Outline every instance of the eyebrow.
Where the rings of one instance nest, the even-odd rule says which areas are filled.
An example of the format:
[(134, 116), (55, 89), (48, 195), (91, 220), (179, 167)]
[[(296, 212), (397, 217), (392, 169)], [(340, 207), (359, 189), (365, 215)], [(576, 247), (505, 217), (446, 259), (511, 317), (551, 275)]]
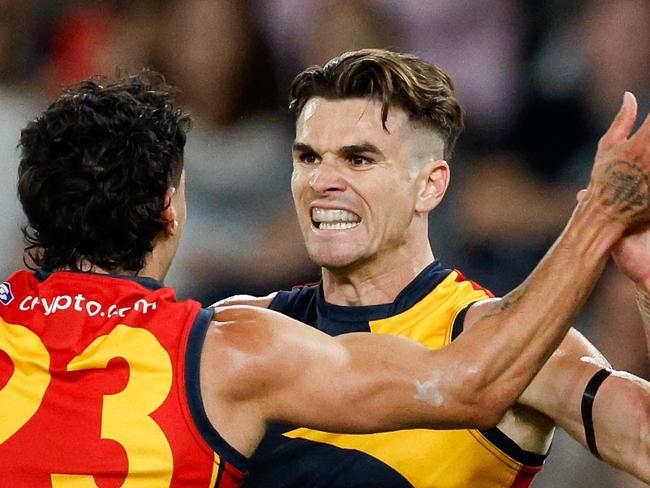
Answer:
[[(357, 144), (342, 146), (337, 152), (338, 156), (347, 157), (351, 155), (358, 154), (369, 153), (384, 157), (383, 153), (376, 145), (369, 143), (365, 143), (361, 144)], [(307, 144), (295, 141), (291, 149), (296, 152), (311, 153), (318, 154), (312, 147)]]
[(368, 153), (376, 155), (384, 158), (383, 152), (376, 146), (372, 144), (368, 143), (359, 144), (343, 146), (337, 151), (339, 155), (345, 157), (357, 154), (361, 154)]
[(312, 153), (316, 154), (316, 151), (310, 146), (306, 144), (298, 142), (294, 142), (292, 146), (292, 151), (297, 152)]

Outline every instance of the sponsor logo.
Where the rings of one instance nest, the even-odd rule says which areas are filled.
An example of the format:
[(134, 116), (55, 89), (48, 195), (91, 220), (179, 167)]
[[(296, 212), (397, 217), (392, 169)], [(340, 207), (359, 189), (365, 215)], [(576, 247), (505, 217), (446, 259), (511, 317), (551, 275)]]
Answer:
[(8, 282), (3, 282), (0, 286), (0, 303), (6, 306), (14, 300), (14, 296), (11, 288), (11, 284)]
[(65, 295), (61, 295), (50, 298), (28, 296), (20, 302), (19, 307), (21, 311), (27, 311), (40, 310), (47, 316), (66, 310), (83, 313), (91, 317), (95, 316), (109, 318), (117, 317), (124, 318), (128, 312), (133, 311), (144, 314), (157, 309), (157, 302), (150, 302), (144, 299), (141, 299), (127, 306), (120, 306), (113, 304), (107, 305), (92, 300), (88, 300), (82, 293), (75, 296)]

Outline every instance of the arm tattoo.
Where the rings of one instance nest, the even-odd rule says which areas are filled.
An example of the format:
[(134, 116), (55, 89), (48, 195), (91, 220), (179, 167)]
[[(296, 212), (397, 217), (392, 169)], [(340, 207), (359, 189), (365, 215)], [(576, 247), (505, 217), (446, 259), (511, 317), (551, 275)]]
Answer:
[(519, 303), (522, 297), (526, 292), (528, 288), (528, 285), (525, 281), (524, 283), (509, 293), (500, 300), (493, 309), (488, 311), (478, 319), (480, 320), (492, 317), (497, 315), (508, 310), (518, 303)]

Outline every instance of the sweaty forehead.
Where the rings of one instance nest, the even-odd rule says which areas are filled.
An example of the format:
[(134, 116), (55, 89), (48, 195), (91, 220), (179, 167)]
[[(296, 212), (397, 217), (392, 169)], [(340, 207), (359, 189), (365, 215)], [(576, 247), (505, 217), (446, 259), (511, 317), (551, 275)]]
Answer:
[(381, 115), (382, 105), (380, 101), (366, 98), (356, 98), (336, 100), (331, 100), (318, 97), (313, 97), (306, 103), (296, 123), (296, 141), (307, 143), (335, 144), (342, 145), (358, 143), (362, 139), (368, 142), (376, 143), (380, 142), (387, 143), (403, 135), (410, 127), (408, 116), (404, 111), (396, 107), (390, 107), (386, 124), (387, 132), (382, 125)]

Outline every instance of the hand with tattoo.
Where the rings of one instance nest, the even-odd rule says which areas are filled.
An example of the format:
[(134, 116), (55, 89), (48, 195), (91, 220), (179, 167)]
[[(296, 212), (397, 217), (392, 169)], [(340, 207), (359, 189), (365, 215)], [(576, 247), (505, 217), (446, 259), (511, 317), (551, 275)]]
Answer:
[[(610, 128), (600, 141), (592, 178), (592, 182), (603, 174), (607, 183), (599, 189), (606, 211), (612, 211), (630, 221), (625, 236), (612, 248), (612, 255), (619, 269), (635, 283), (640, 294), (650, 298), (650, 217), (649, 213), (650, 135), (650, 115), (637, 132), (630, 136), (637, 112), (636, 100), (632, 94), (626, 92), (622, 108)], [(585, 195), (580, 195), (578, 200), (583, 201)]]
[(631, 134), (637, 116), (637, 105), (635, 97), (626, 91), (621, 109), (607, 131), (599, 141), (595, 162), (587, 192), (581, 200), (581, 204), (594, 205), (612, 221), (620, 224), (624, 230), (628, 230), (650, 222), (650, 115), (635, 133)]
[(578, 199), (581, 205), (588, 196), (590, 189), (607, 214), (614, 219), (620, 218), (625, 227), (625, 235), (612, 247), (612, 255), (619, 269), (635, 283), (637, 290), (637, 303), (644, 325), (650, 352), (650, 199), (649, 195), (650, 167), (650, 116), (648, 116), (640, 128), (630, 136), (636, 118), (637, 106), (633, 95), (626, 92), (622, 108), (607, 132), (600, 141), (589, 189), (579, 194)]

